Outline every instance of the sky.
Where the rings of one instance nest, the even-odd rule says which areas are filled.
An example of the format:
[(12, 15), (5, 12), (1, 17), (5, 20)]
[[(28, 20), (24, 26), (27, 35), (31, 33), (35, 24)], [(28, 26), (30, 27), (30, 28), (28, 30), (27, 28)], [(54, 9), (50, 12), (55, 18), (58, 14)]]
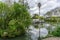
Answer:
[[(39, 10), (37, 5), (40, 1), (41, 4), (40, 13), (40, 15), (43, 15), (49, 11), (58, 7), (60, 7), (59, 3), (60, 5), (60, 0), (28, 0), (28, 2), (30, 9), (29, 11), (31, 15), (34, 14), (38, 14), (39, 12)], [(1, 1), (3, 0), (0, 0)], [(16, 1), (17, 3), (17, 0)]]
[(49, 11), (50, 11), (55, 8), (60, 7), (60, 0), (32, 0), (34, 1), (30, 0), (29, 1), (30, 11), (31, 15), (34, 14), (38, 14), (39, 12), (37, 4), (40, 2), (41, 3), (40, 14), (41, 15), (43, 15)]

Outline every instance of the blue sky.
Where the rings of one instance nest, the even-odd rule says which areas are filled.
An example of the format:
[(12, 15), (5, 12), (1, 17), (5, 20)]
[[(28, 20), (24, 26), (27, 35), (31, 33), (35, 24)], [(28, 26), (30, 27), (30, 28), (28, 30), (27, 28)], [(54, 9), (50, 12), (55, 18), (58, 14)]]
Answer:
[[(41, 3), (40, 13), (41, 13), (41, 15), (44, 15), (46, 13), (51, 10), (57, 7), (60, 7), (60, 0), (28, 0), (29, 6), (30, 7), (30, 12), (32, 16), (32, 14), (36, 14), (37, 13), (38, 14), (39, 10), (38, 10), (37, 4), (38, 4), (39, 1)], [(16, 0), (16, 3), (18, 0)], [(0, 0), (1, 1), (1, 0)], [(3, 0), (2, 0), (3, 1)]]

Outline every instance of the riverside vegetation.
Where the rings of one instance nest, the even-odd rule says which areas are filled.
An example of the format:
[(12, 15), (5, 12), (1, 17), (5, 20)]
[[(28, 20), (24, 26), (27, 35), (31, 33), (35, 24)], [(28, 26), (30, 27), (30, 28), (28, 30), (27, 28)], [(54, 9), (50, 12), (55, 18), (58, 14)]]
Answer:
[(7, 4), (0, 2), (0, 36), (3, 37), (13, 37), (24, 34), (25, 33), (25, 29), (28, 28), (28, 27), (31, 23), (31, 19), (30, 15), (25, 6), (18, 3), (15, 3), (9, 6)]

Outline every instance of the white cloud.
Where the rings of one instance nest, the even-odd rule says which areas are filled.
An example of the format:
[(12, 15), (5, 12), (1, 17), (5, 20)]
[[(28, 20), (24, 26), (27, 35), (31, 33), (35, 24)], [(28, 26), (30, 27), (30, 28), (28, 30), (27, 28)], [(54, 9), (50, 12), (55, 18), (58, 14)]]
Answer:
[[(51, 10), (57, 7), (60, 7), (60, 0), (28, 0), (29, 5), (30, 9), (30, 13), (33, 14), (40, 12), (39, 11), (37, 5), (38, 2), (42, 3), (41, 4), (41, 11), (40, 9), (41, 15), (42, 15)], [(15, 1), (18, 2), (17, 0)], [(1, 1), (3, 0), (0, 0)]]
[[(57, 1), (59, 0), (37, 0), (42, 4), (41, 9), (41, 15), (45, 14), (46, 12), (51, 10), (55, 8), (60, 6), (60, 2)], [(39, 12), (36, 4), (33, 5), (31, 1), (30, 5), (31, 3), (30, 7), (32, 4), (33, 8), (30, 9), (30, 11), (32, 14), (37, 13)], [(37, 3), (36, 1), (35, 3)], [(35, 5), (36, 5), (36, 6), (35, 7)]]
[(41, 11), (42, 9), (41, 13), (43, 13), (53, 9), (57, 7), (57, 3), (53, 1), (50, 1), (48, 2), (41, 7)]

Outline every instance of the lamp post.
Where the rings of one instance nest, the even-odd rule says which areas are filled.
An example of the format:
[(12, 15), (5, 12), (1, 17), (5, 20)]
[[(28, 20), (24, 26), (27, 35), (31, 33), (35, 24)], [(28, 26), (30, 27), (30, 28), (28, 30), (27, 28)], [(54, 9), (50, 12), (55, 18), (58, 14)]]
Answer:
[[(41, 3), (38, 3), (39, 13), (40, 16), (40, 11)], [(40, 26), (39, 28), (39, 36), (38, 40), (41, 40), (40, 33)], [(40, 21), (40, 17), (39, 20), (39, 25), (41, 22)]]
[(40, 11), (41, 3), (38, 3), (39, 13), (40, 16)]
[[(34, 20), (33, 23), (35, 25), (40, 25), (41, 23), (41, 26), (44, 22), (45, 21), (40, 21), (40, 18), (37, 18), (38, 19), (37, 21), (36, 18), (35, 18), (32, 19), (35, 19), (35, 22)], [(40, 26), (38, 26), (39, 28), (39, 35), (38, 40), (41, 40), (40, 33)], [(39, 3), (38, 2), (39, 14), (40, 16), (40, 10), (41, 4)]]

